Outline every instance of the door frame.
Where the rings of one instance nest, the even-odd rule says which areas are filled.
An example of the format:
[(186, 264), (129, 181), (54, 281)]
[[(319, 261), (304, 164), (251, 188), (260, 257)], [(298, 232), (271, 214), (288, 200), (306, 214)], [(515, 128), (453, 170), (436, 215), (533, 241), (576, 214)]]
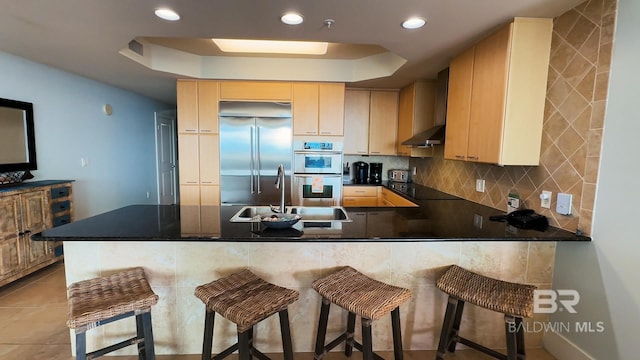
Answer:
[(179, 197), (178, 177), (177, 173), (178, 167), (177, 142), (177, 133), (176, 129), (177, 125), (177, 120), (176, 110), (164, 110), (155, 112), (155, 133), (156, 155), (156, 170), (157, 192), (157, 203), (161, 205), (169, 205), (161, 203), (161, 193), (162, 189), (161, 184), (161, 154), (159, 146), (160, 146), (160, 129), (159, 118), (168, 119), (171, 125), (170, 129), (171, 129), (172, 148), (170, 152), (172, 157), (173, 166), (172, 185), (172, 189), (173, 195), (172, 204), (177, 204)]

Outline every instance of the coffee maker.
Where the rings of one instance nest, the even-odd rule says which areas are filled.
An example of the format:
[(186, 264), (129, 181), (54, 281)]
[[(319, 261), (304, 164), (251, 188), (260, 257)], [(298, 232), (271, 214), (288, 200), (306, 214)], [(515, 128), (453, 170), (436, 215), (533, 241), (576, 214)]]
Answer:
[(354, 174), (354, 183), (357, 184), (367, 184), (369, 179), (369, 165), (365, 162), (359, 161), (354, 163), (353, 162)]
[(383, 164), (381, 163), (370, 163), (370, 168), (369, 183), (372, 184), (381, 184), (382, 180), (382, 172)]

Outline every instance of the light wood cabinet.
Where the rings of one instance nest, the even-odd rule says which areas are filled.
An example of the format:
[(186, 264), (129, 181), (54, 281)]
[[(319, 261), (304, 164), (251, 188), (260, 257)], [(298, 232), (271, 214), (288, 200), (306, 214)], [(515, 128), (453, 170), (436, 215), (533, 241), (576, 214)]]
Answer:
[(345, 137), (344, 154), (396, 155), (396, 139), (398, 119), (398, 91), (372, 90), (347, 89), (345, 96)]
[(288, 82), (253, 81), (220, 81), (219, 100), (246, 100), (250, 101), (254, 100), (263, 101), (292, 101), (292, 84)]
[(514, 165), (537, 166), (539, 161), (552, 30), (552, 19), (526, 18), (515, 18), (513, 22), (493, 33), (453, 60), (450, 67), (450, 74), (445, 147), (445, 158), (503, 165)]
[(344, 135), (344, 105), (345, 89), (343, 83), (293, 83), (292, 87), (293, 95), (293, 135), (321, 135), (340, 136)]
[[(200, 81), (178, 80), (178, 128), (187, 130), (179, 131), (178, 140), (180, 199), (181, 204), (199, 205), (203, 203), (210, 204), (218, 199), (216, 205), (219, 204), (219, 148), (218, 105), (219, 81)], [(200, 186), (208, 186), (202, 192)], [(196, 123), (197, 129), (191, 129)]]
[(343, 186), (343, 207), (417, 207), (418, 205), (386, 188), (382, 186)]
[(49, 184), (40, 186), (38, 181), (31, 185), (8, 188), (0, 192), (0, 286), (6, 284), (62, 259), (62, 253), (56, 254), (54, 242), (44, 241), (32, 241), (30, 236), (52, 227), (70, 222), (72, 218), (71, 183)]
[(402, 145), (402, 142), (421, 132), (425, 131), (431, 128), (435, 125), (434, 115), (435, 109), (436, 83), (432, 81), (418, 81), (401, 89), (399, 95), (398, 121), (397, 142), (396, 153), (400, 156), (423, 157), (431, 157), (434, 153), (433, 147), (427, 148), (420, 148)]
[(368, 207), (377, 206), (378, 202), (378, 193), (377, 186), (343, 186), (343, 200), (342, 202), (344, 207)]
[(370, 91), (365, 90), (347, 89), (345, 92), (345, 134), (344, 151), (345, 154), (357, 154), (364, 155), (368, 154), (369, 134)]

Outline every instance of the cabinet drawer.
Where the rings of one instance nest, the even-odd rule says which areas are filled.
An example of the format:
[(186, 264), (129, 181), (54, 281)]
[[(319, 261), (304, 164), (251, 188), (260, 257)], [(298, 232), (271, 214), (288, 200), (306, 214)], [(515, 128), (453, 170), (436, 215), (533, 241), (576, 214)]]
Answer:
[(343, 207), (376, 207), (378, 203), (378, 197), (343, 197)]
[(343, 193), (345, 197), (359, 197), (357, 196), (364, 197), (377, 197), (377, 186), (343, 186)]
[(68, 200), (65, 201), (53, 203), (51, 206), (51, 209), (54, 214), (57, 213), (66, 211), (70, 209), (70, 201)]
[(71, 218), (70, 215), (64, 215), (60, 216), (53, 218), (52, 223), (53, 227), (55, 227), (67, 224), (71, 222)]
[(70, 187), (59, 187), (57, 188), (52, 188), (51, 191), (51, 198), (54, 199), (59, 198), (68, 197), (70, 193)]

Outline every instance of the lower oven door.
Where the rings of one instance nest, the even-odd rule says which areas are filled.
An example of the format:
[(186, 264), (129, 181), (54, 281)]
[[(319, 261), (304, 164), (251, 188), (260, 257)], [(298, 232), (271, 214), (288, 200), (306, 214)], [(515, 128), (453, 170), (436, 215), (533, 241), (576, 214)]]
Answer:
[(292, 184), (292, 205), (297, 206), (340, 206), (342, 198), (342, 174), (294, 174)]

